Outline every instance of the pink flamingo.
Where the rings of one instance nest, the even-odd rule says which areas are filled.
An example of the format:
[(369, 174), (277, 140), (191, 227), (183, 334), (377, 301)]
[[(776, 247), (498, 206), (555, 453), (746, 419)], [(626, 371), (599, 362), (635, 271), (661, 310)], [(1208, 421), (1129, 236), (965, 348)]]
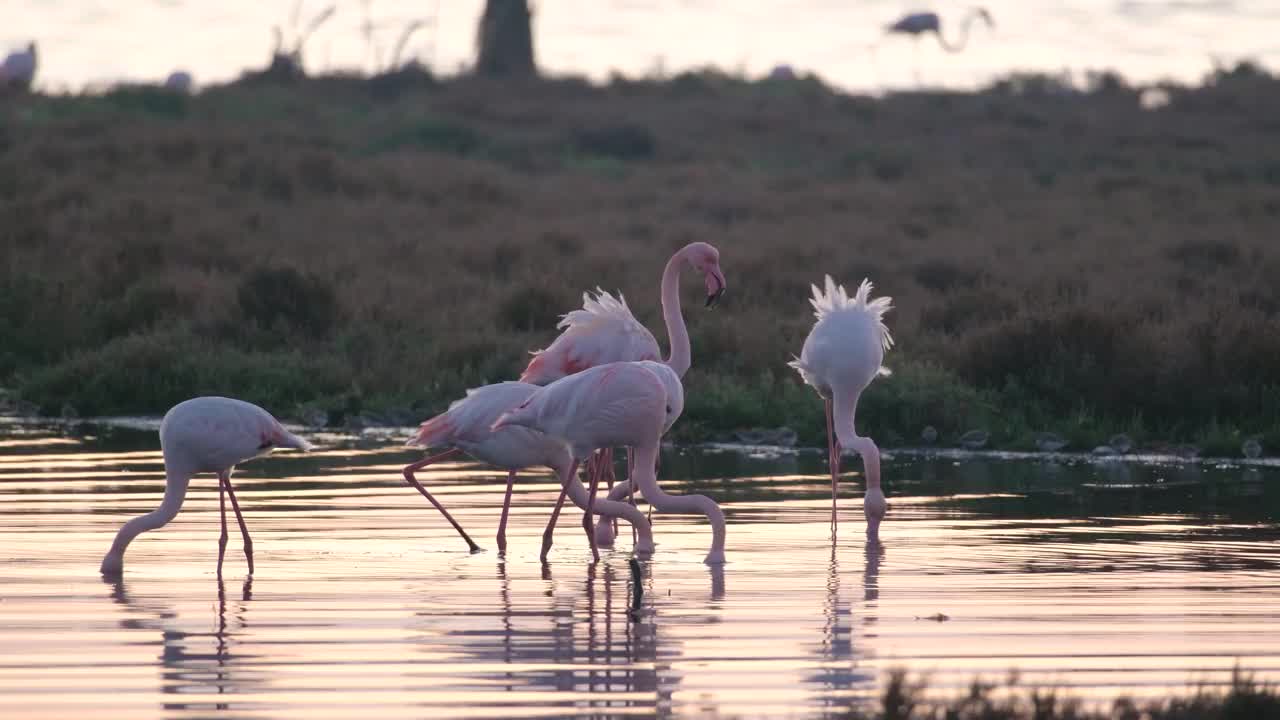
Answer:
[[(714, 501), (704, 496), (676, 496), (665, 494), (657, 484), (656, 467), (660, 438), (683, 409), (683, 394), (677, 373), (665, 363), (650, 362), (620, 362), (597, 366), (563, 378), (540, 389), (521, 405), (501, 415), (493, 425), (494, 429), (521, 426), (537, 430), (568, 443), (573, 457), (582, 460), (599, 448), (624, 446), (634, 448), (636, 456), (633, 479), (643, 495), (660, 511), (701, 513), (707, 516), (713, 527), (713, 543), (704, 562), (715, 565), (724, 563), (725, 523), (723, 512)], [(597, 556), (595, 539), (591, 529), (598, 475), (591, 476), (583, 525), (591, 540), (593, 556)], [(560, 503), (550, 522), (554, 526)]]
[[(621, 293), (616, 298), (597, 287), (597, 296), (593, 299), (588, 292), (583, 294), (583, 308), (566, 313), (557, 327), (564, 330), (547, 348), (537, 351), (520, 378), (521, 382), (543, 385), (592, 367), (619, 361), (661, 360), (661, 351), (653, 334), (634, 317)], [(661, 284), (661, 303), (671, 349), (666, 363), (682, 378), (692, 363), (688, 332), (682, 314), (679, 292), (679, 272), (686, 265), (704, 274), (707, 293), (706, 306), (710, 307), (721, 297), (727, 287), (725, 278), (719, 266), (719, 254), (715, 246), (702, 242), (693, 242), (672, 254), (663, 272)]]
[[(502, 413), (523, 403), (541, 387), (521, 382), (502, 382), (468, 390), (465, 397), (452, 403), (447, 411), (422, 423), (417, 434), (405, 444), (425, 447), (452, 446), (449, 450), (404, 467), (404, 477), (441, 512), (468, 544), (473, 552), (480, 549), (451, 515), (415, 478), (415, 471), (461, 453), (508, 471), (507, 485), (497, 536), (499, 551), (505, 553), (506, 545), (505, 530), (516, 471), (533, 466), (546, 466), (554, 471), (562, 484), (562, 499), (567, 492), (576, 505), (585, 510), (589, 504), (586, 490), (577, 477), (578, 462), (571, 457), (568, 447), (562, 442), (522, 426), (494, 430), (490, 428)], [(620, 502), (605, 501), (597, 509), (605, 517), (621, 517), (631, 523), (639, 533), (637, 553), (652, 553), (653, 542), (649, 523), (634, 506)], [(544, 561), (550, 548), (553, 527), (549, 527), (544, 535), (541, 557)]]
[(159, 431), (166, 476), (166, 487), (162, 502), (157, 510), (131, 519), (118, 532), (100, 567), (100, 572), (107, 577), (122, 576), (124, 553), (131, 541), (140, 533), (162, 527), (172, 520), (182, 507), (190, 480), (196, 473), (215, 472), (219, 478), (221, 520), (217, 572), (220, 578), (228, 538), (225, 499), (229, 495), (241, 532), (249, 574), (254, 570), (252, 543), (230, 481), (234, 466), (251, 459), (269, 454), (276, 446), (308, 451), (312, 444), (286, 430), (271, 414), (256, 405), (236, 399), (211, 396), (189, 399), (176, 405), (164, 415)]
[[(872, 283), (865, 279), (852, 299), (828, 274), (825, 278), (825, 292), (812, 285), (812, 301), (817, 321), (805, 341), (800, 357), (788, 364), (825, 400), (830, 465), (832, 476), (832, 524), (835, 531), (840, 456), (844, 448), (854, 449), (863, 459), (866, 477), (864, 505), (868, 537), (877, 540), (879, 525), (888, 509), (880, 482), (880, 453), (871, 438), (858, 436), (855, 430), (854, 416), (860, 395), (878, 375), (888, 376), (891, 372), (882, 365), (884, 354), (893, 344), (890, 332), (883, 322), (883, 316), (891, 307), (891, 297), (870, 298)], [(836, 439), (832, 440), (833, 426)]]
[[(661, 351), (654, 335), (634, 317), (621, 293), (616, 298), (597, 287), (597, 296), (593, 299), (588, 292), (583, 294), (583, 308), (566, 313), (557, 327), (564, 330), (548, 347), (537, 351), (520, 378), (521, 382), (543, 385), (596, 366), (619, 361), (661, 361)], [(683, 319), (679, 289), (680, 271), (687, 266), (703, 274), (707, 293), (706, 308), (714, 305), (726, 290), (727, 283), (719, 264), (719, 251), (706, 242), (692, 242), (674, 253), (665, 266), (661, 281), (661, 303), (670, 345), (670, 354), (665, 363), (682, 379), (691, 364), (691, 349), (687, 328)], [(612, 449), (604, 448), (593, 464), (601, 471), (612, 470)], [(634, 485), (627, 483), (624, 487), (631, 489)]]

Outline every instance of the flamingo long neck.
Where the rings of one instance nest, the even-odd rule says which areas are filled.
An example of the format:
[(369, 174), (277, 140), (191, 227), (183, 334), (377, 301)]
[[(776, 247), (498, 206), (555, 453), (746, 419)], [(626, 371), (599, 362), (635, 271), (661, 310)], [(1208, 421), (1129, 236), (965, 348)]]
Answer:
[(953, 45), (946, 40), (941, 30), (936, 33), (940, 44), (944, 50), (950, 53), (956, 53), (961, 51), (966, 47), (972, 22), (979, 17), (979, 13), (975, 10), (971, 10), (965, 17), (961, 24), (960, 36), (957, 42)]
[(855, 415), (860, 392), (848, 392), (833, 387), (833, 420), (836, 434), (842, 449), (857, 451), (864, 461), (866, 490), (880, 490), (880, 460), (878, 450), (870, 439), (857, 436), (855, 428)]
[(670, 355), (666, 362), (682, 379), (691, 364), (691, 351), (689, 335), (683, 318), (680, 297), (679, 279), (681, 267), (685, 261), (685, 250), (683, 249), (672, 255), (665, 267), (661, 283), (661, 303), (670, 345)]
[(166, 487), (163, 499), (159, 507), (151, 512), (131, 519), (119, 530), (108, 553), (108, 557), (114, 557), (118, 560), (122, 558), (126, 549), (133, 539), (144, 532), (162, 527), (172, 520), (182, 507), (192, 473), (182, 469), (172, 469), (166, 466)]
[(724, 514), (716, 502), (708, 497), (700, 495), (668, 495), (657, 485), (656, 470), (658, 447), (655, 443), (651, 445), (635, 447), (636, 457), (634, 468), (634, 479), (644, 498), (650, 502), (659, 512), (692, 513), (705, 515), (712, 525), (713, 538), (710, 555), (723, 557), (726, 531)]
[[(638, 530), (640, 544), (652, 549), (653, 542), (651, 525), (642, 513), (632, 504), (608, 499), (595, 499), (593, 503), (593, 513), (605, 518), (621, 518)], [(586, 509), (589, 496), (588, 490), (577, 476), (576, 465), (570, 463), (558, 469), (557, 473), (572, 502), (581, 509)]]

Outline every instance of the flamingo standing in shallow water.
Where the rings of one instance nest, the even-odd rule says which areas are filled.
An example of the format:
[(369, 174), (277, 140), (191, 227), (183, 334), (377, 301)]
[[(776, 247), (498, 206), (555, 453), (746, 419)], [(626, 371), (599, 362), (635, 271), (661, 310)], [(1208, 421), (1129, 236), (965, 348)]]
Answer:
[(164, 526), (174, 518), (183, 504), (190, 480), (196, 473), (215, 472), (219, 478), (221, 519), (217, 571), (220, 578), (228, 537), (225, 498), (229, 496), (241, 531), (249, 574), (254, 570), (252, 543), (230, 481), (233, 467), (250, 459), (269, 454), (276, 446), (310, 451), (312, 444), (286, 430), (270, 413), (251, 403), (224, 397), (209, 396), (191, 399), (174, 406), (164, 416), (159, 430), (166, 475), (166, 489), (160, 507), (153, 512), (131, 519), (120, 529), (100, 568), (102, 574), (109, 577), (122, 576), (124, 551), (138, 534)]
[[(405, 467), (403, 476), (439, 510), (474, 551), (480, 550), (459, 524), (417, 480), (414, 474), (416, 470), (462, 453), (508, 471), (506, 490), (496, 541), (501, 553), (506, 549), (505, 529), (515, 477), (518, 470), (535, 466), (545, 466), (554, 470), (563, 488), (561, 499), (566, 491), (576, 504), (585, 510), (589, 503), (586, 490), (577, 478), (578, 463), (563, 442), (526, 427), (490, 428), (501, 414), (525, 402), (540, 386), (520, 382), (503, 382), (468, 390), (465, 397), (451, 404), (447, 411), (422, 423), (417, 434), (405, 444), (427, 447), (451, 446), (451, 449)], [(623, 517), (639, 531), (637, 553), (652, 552), (653, 542), (649, 523), (634, 506), (621, 502), (603, 501), (596, 509), (603, 517)], [(551, 544), (552, 527), (548, 527), (544, 537), (541, 559), (545, 560)]]
[[(724, 563), (725, 523), (723, 512), (714, 501), (704, 496), (675, 496), (664, 493), (656, 481), (656, 464), (660, 438), (683, 410), (683, 392), (678, 374), (666, 363), (647, 362), (620, 362), (597, 366), (560, 379), (534, 392), (526, 402), (500, 416), (493, 426), (495, 430), (515, 426), (528, 427), (565, 441), (576, 459), (583, 460), (597, 449), (624, 446), (633, 448), (636, 456), (633, 479), (645, 498), (660, 511), (701, 513), (707, 516), (713, 527), (713, 543), (704, 561), (709, 564)], [(591, 539), (593, 553), (596, 557), (596, 544), (591, 526), (599, 474), (592, 476), (583, 524)], [(553, 527), (560, 507), (559, 501), (550, 522)]]
[[(588, 292), (583, 294), (583, 308), (565, 314), (558, 326), (564, 330), (548, 347), (537, 351), (520, 378), (521, 382), (544, 385), (590, 368), (618, 361), (661, 361), (661, 351), (653, 334), (634, 317), (621, 293), (616, 298), (597, 287), (597, 296), (593, 299)], [(674, 253), (665, 266), (661, 282), (661, 304), (670, 344), (670, 355), (665, 362), (681, 379), (691, 365), (691, 350), (688, 332), (682, 314), (679, 290), (679, 274), (687, 266), (703, 274), (707, 293), (706, 306), (711, 308), (724, 292), (728, 284), (719, 265), (719, 251), (706, 242), (692, 242)], [(612, 450), (603, 448), (594, 465), (601, 471), (611, 467)], [(621, 486), (630, 490), (632, 483)]]
[(832, 478), (832, 518), (833, 534), (837, 523), (836, 510), (840, 456), (843, 449), (852, 449), (862, 456), (865, 468), (866, 484), (864, 507), (869, 539), (878, 539), (878, 527), (888, 509), (880, 482), (880, 452), (871, 438), (856, 435), (854, 419), (859, 397), (877, 376), (888, 376), (891, 372), (882, 365), (884, 354), (892, 345), (891, 335), (883, 320), (884, 314), (892, 308), (889, 297), (871, 298), (872, 283), (865, 279), (852, 299), (828, 274), (825, 278), (825, 291), (811, 285), (813, 296), (811, 300), (817, 321), (805, 341), (800, 357), (788, 364), (825, 400), (830, 465)]

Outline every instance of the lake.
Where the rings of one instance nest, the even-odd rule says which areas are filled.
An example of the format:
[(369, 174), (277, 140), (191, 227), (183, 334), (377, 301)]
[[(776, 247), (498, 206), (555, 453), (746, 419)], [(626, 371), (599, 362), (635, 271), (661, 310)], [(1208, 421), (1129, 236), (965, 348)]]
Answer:
[(517, 481), (505, 559), (493, 547), (504, 476), (466, 461), (420, 472), (418, 476), (488, 551), (473, 554), (432, 507), (402, 481), (400, 468), (421, 456), (398, 446), (406, 433), (313, 436), (322, 447), (312, 454), (282, 453), (241, 465), (234, 481), (255, 545), (256, 574), (249, 582), (233, 521), (223, 583), (214, 576), (218, 529), (216, 480), (203, 476), (194, 481), (184, 510), (170, 526), (141, 536), (128, 551), (124, 582), (103, 582), (97, 567), (120, 523), (157, 505), (164, 479), (155, 431), (105, 426), (60, 427), (4, 418), (0, 431), (0, 717), (344, 718), (376, 705), (379, 717), (532, 717), (573, 715), (832, 716), (873, 701), (892, 667), (930, 674), (933, 694), (952, 698), (977, 675), (997, 681), (1016, 668), (1024, 685), (1055, 686), (1086, 700), (1182, 693), (1194, 682), (1225, 684), (1237, 662), (1263, 679), (1280, 680), (1280, 626), (1275, 621), (1280, 531), (1280, 470), (1267, 464), (969, 458), (887, 453), (883, 476), (891, 505), (878, 549), (865, 544), (857, 472), (844, 477), (838, 539), (831, 541), (829, 484), (823, 454), (684, 449), (664, 452), (660, 479), (668, 492), (701, 492), (719, 499), (728, 517), (728, 564), (716, 572), (701, 563), (711, 535), (703, 518), (654, 514), (657, 553), (642, 565), (644, 596), (639, 619), (629, 619), (629, 532), (592, 567), (576, 511), (563, 514), (549, 564), (537, 562), (541, 533), (558, 488), (547, 473), (528, 473)]
[[(633, 75), (658, 70), (668, 73), (709, 65), (760, 75), (781, 62), (815, 72), (842, 88), (870, 91), (916, 86), (915, 68), (926, 86), (973, 87), (1016, 69), (1045, 71), (1111, 69), (1145, 82), (1167, 77), (1194, 83), (1211, 69), (1214, 56), (1230, 64), (1248, 56), (1272, 65), (1280, 52), (1280, 2), (1260, 0), (983, 0), (997, 21), (993, 31), (975, 27), (964, 53), (945, 54), (931, 38), (921, 42), (918, 52), (908, 38), (883, 39), (882, 28), (910, 10), (933, 9), (941, 13), (945, 36), (954, 41), (969, 3), (890, 0), (761, 0), (749, 3), (707, 0), (559, 0), (533, 3), (536, 53), (544, 70), (603, 79), (614, 69)], [(0, 3), (0, 48), (15, 48), (33, 38), (40, 42), (41, 62), (37, 84), (48, 91), (123, 79), (159, 81), (177, 67), (191, 71), (198, 83), (220, 82), (267, 63), (272, 43), (271, 26), (301, 27), (329, 3), (318, 0), (303, 3), (298, 23), (291, 21), (295, 0), (205, 2), (196, 0), (77, 0), (6, 0)], [(305, 56), (309, 70), (372, 69), (385, 65), (404, 27), (415, 19), (427, 23), (409, 42), (407, 54), (448, 73), (471, 61), (482, 0), (371, 0), (367, 3), (337, 2), (335, 16), (307, 42)]]

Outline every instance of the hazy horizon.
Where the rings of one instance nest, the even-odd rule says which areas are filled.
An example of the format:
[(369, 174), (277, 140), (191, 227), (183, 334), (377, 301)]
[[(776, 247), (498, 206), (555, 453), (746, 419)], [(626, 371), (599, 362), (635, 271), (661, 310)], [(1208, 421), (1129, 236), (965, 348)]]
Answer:
[[(706, 0), (614, 0), (604, 3), (562, 0), (536, 4), (534, 27), (537, 58), (544, 72), (606, 78), (612, 70), (635, 76), (661, 67), (667, 73), (710, 65), (758, 76), (779, 63), (817, 73), (835, 86), (861, 91), (914, 86), (915, 52), (908, 37), (883, 38), (881, 28), (912, 9), (938, 10), (948, 39), (957, 39), (968, 3), (917, 3), (883, 0), (856, 2), (762, 0), (749, 6)], [(932, 37), (921, 40), (917, 58), (923, 84), (973, 88), (1014, 70), (1054, 72), (1110, 69), (1138, 82), (1167, 78), (1192, 83), (1212, 69), (1214, 57), (1227, 65), (1249, 58), (1270, 66), (1280, 52), (1280, 2), (1216, 0), (1070, 0), (1059, 3), (992, 0), (986, 4), (998, 22), (993, 31), (976, 24), (964, 53), (945, 54)], [(290, 0), (260, 3), (237, 1), (218, 5), (181, 0), (63, 3), (11, 0), (0, 3), (4, 29), (0, 42), (6, 52), (36, 38), (41, 53), (36, 87), (51, 92), (125, 80), (160, 80), (176, 68), (191, 71), (200, 85), (233, 79), (246, 69), (264, 67), (270, 55), (272, 25), (288, 26), (294, 3)], [(372, 0), (369, 5), (384, 58), (407, 23), (417, 18), (432, 22), (415, 35), (405, 52), (440, 71), (453, 72), (471, 61), (481, 0), (427, 1)], [(363, 3), (347, 0), (305, 46), (307, 70), (374, 70), (373, 53), (363, 34)], [(317, 0), (303, 4), (301, 25), (326, 5)]]

